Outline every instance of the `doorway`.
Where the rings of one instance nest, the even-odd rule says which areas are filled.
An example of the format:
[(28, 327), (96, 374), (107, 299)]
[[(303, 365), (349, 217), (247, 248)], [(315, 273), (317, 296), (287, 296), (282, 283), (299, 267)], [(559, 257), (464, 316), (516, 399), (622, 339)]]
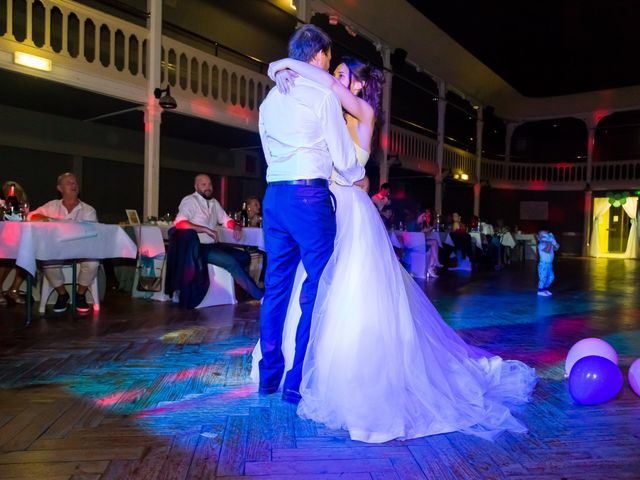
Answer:
[(612, 206), (609, 212), (608, 239), (608, 253), (622, 253), (626, 250), (630, 226), (630, 219), (621, 206), (616, 207)]

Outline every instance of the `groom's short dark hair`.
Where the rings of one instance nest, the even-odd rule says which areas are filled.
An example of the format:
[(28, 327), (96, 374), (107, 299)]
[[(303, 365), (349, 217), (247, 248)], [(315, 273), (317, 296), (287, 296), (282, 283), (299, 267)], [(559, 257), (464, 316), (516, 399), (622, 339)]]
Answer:
[(289, 40), (288, 49), (288, 57), (305, 62), (311, 61), (320, 50), (327, 54), (331, 48), (331, 39), (324, 31), (312, 24), (306, 24), (296, 30)]

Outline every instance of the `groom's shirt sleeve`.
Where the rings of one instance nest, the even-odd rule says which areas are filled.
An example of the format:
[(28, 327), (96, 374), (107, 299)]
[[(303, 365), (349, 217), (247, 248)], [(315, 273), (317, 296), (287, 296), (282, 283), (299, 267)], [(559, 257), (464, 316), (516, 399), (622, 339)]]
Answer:
[(365, 176), (365, 170), (357, 161), (353, 141), (346, 127), (341, 105), (336, 95), (331, 92), (325, 96), (320, 106), (319, 113), (320, 121), (326, 142), (334, 167), (343, 178), (351, 185)]

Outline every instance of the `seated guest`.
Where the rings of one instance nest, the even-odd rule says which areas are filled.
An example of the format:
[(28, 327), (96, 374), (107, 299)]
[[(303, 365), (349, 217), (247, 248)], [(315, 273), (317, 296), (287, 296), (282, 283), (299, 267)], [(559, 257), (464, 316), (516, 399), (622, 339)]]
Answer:
[(450, 229), (451, 233), (457, 232), (462, 233), (467, 233), (467, 227), (462, 221), (462, 219), (458, 212), (454, 212), (451, 217), (451, 225)]
[(450, 228), (450, 233), (451, 239), (455, 245), (455, 249), (461, 251), (463, 256), (462, 258), (470, 258), (472, 245), (470, 236), (468, 233), (467, 226), (463, 223), (460, 215), (456, 212), (453, 212)]
[(378, 209), (378, 211), (382, 211), (384, 207), (391, 205), (390, 194), (390, 187), (388, 183), (383, 183), (380, 187), (379, 191), (371, 197), (372, 200)]
[(248, 227), (262, 227), (261, 204), (260, 199), (256, 196), (249, 196), (245, 201), (247, 210), (248, 218)]
[(250, 265), (250, 256), (246, 251), (217, 243), (219, 237), (214, 227), (221, 225), (233, 231), (233, 235), (236, 240), (241, 239), (241, 226), (228, 216), (217, 200), (213, 196), (212, 183), (210, 177), (205, 174), (200, 174), (195, 177), (195, 192), (183, 198), (179, 206), (179, 211), (176, 217), (175, 224), (177, 229), (190, 229), (197, 232), (201, 245), (200, 251), (203, 258), (207, 263), (221, 267), (229, 271), (238, 284), (255, 299), (262, 299), (263, 291), (258, 287), (244, 269)]
[[(79, 199), (79, 184), (74, 173), (67, 172), (59, 176), (57, 180), (57, 188), (62, 198), (57, 200), (52, 200), (38, 208), (29, 215), (29, 221), (53, 221), (57, 220), (98, 222), (95, 209)], [(89, 312), (90, 308), (85, 295), (87, 290), (97, 276), (99, 261), (83, 261), (79, 263), (77, 292), (76, 299), (76, 310), (81, 313)], [(58, 298), (53, 308), (54, 312), (63, 312), (68, 308), (69, 296), (64, 286), (64, 277), (60, 263), (54, 262), (46, 262), (43, 266), (43, 272), (48, 281), (58, 294)]]
[[(8, 290), (0, 293), (0, 305), (6, 305), (7, 303), (24, 304), (25, 300), (21, 294), (19, 289), (26, 277), (26, 272), (15, 265), (15, 260), (9, 259), (0, 259), (0, 290), (2, 290), (5, 281), (11, 271), (15, 269), (15, 276)], [(25, 191), (16, 181), (7, 181), (2, 185), (1, 192), (2, 199), (6, 200), (10, 193), (12, 185), (14, 188), (14, 193), (20, 205), (28, 204), (28, 199)]]
[(431, 235), (434, 229), (431, 210), (427, 208), (419, 215), (416, 222), (420, 229), (425, 235), (425, 241), (427, 249), (427, 277), (439, 277), (436, 273), (436, 267), (442, 267), (438, 260), (438, 241), (434, 238)]

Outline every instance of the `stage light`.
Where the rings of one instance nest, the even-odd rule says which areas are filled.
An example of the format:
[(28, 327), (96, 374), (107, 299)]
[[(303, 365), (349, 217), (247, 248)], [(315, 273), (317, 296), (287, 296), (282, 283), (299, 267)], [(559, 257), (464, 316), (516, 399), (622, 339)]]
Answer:
[(21, 52), (14, 52), (14, 63), (31, 68), (40, 70), (45, 71), (52, 71), (52, 64), (51, 60), (41, 57), (36, 56)]

